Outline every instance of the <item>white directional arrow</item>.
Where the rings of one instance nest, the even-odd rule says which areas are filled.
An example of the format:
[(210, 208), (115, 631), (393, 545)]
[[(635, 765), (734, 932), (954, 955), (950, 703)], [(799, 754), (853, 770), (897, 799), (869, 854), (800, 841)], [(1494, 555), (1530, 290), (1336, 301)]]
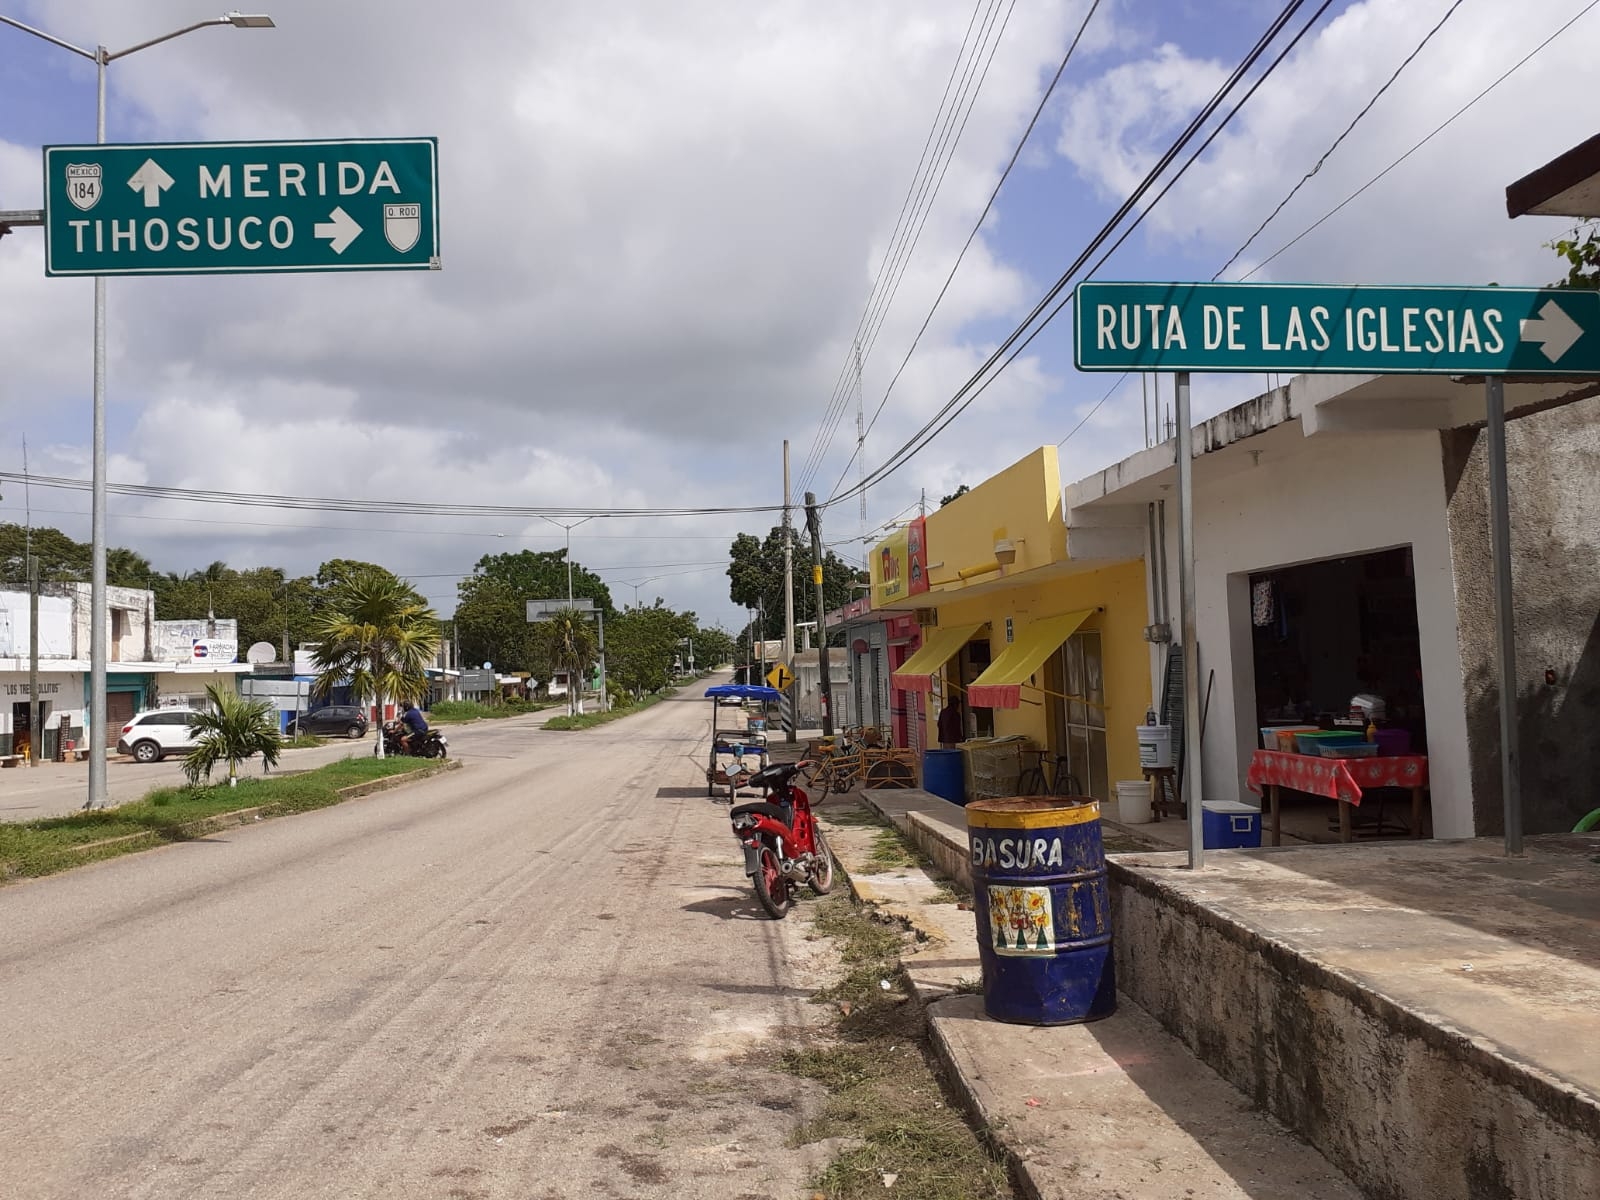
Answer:
[(1543, 353), (1550, 362), (1557, 362), (1583, 334), (1583, 329), (1558, 305), (1552, 300), (1547, 300), (1539, 310), (1539, 319), (1523, 319), (1520, 323), (1520, 341), (1540, 344)]
[(132, 190), (143, 192), (143, 202), (145, 207), (158, 207), (162, 192), (173, 185), (174, 179), (158, 164), (148, 157), (128, 181), (128, 185)]
[(315, 238), (329, 239), (330, 247), (334, 253), (341, 254), (362, 233), (362, 227), (339, 206), (331, 212), (329, 222), (315, 224), (313, 231)]

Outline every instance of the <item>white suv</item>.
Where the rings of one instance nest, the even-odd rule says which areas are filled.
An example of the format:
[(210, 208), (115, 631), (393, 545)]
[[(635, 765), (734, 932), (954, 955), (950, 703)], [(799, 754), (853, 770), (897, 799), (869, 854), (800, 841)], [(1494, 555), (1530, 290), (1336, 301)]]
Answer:
[(118, 753), (132, 755), (139, 763), (159, 762), (168, 752), (186, 752), (197, 744), (189, 722), (197, 713), (190, 709), (166, 708), (138, 713), (122, 728), (117, 747)]

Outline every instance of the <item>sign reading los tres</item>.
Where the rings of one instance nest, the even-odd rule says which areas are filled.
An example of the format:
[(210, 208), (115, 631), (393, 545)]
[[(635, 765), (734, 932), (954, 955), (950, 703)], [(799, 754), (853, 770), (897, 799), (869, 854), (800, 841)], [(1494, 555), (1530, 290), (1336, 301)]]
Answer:
[(1600, 293), (1545, 289), (1321, 286), (1262, 284), (1090, 283), (1078, 287), (1075, 305), (1075, 362), (1080, 370), (1241, 371), (1443, 374), (1586, 374), (1600, 371)]
[(328, 141), (49, 146), (44, 148), (46, 275), (139, 275), (439, 268), (436, 138)]

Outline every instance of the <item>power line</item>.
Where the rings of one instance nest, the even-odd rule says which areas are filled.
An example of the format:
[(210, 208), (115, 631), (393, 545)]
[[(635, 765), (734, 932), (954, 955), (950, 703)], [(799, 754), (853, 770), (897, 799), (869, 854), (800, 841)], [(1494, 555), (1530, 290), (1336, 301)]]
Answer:
[(1332, 155), (1461, 6), (1464, 0), (1453, 0), (1450, 6), (1388, 78), (1377, 90), (1315, 163), (1212, 277), (1213, 281), (1219, 278), (1249, 247), (1313, 177), (1319, 172)]
[[(220, 504), (299, 511), (327, 511), (435, 516), (658, 518), (781, 512), (783, 505), (764, 505), (720, 507), (596, 508), (446, 504), (408, 501), (385, 501), (243, 493), (112, 483), (106, 489), (113, 494), (195, 503)], [(0, 481), (29, 482), (33, 485), (83, 492), (92, 486), (87, 480), (50, 476), (30, 476), (0, 470)]]
[[(992, 42), (988, 39), (1001, 0), (991, 0), (973, 52), (967, 63), (956, 97), (945, 116), (934, 154), (912, 206), (910, 220), (900, 233), (898, 249), (891, 246), (887, 270), (879, 274), (890, 281), (880, 291), (875, 284), (876, 302), (869, 296), (868, 310), (856, 333), (839, 382), (848, 379), (852, 358), (859, 374), (861, 364), (869, 356), (942, 185), (983, 85), (1017, 0), (1011, 0)], [(836, 392), (837, 412), (831, 402), (818, 438), (800, 471), (800, 488), (804, 488), (821, 465), (848, 404), (849, 387)], [(973, 73), (987, 43), (988, 53), (981, 73), (973, 86)], [(953, 139), (950, 135), (958, 112), (962, 114)]]
[[(1446, 119), (1365, 183), (1347, 196), (1321, 217), (1242, 276), (1241, 281), (1249, 279), (1389, 174), (1488, 95), (1600, 4), (1600, 0), (1591, 0), (1584, 7)], [(1061, 447), (1084, 426), (1115, 393), (1128, 376), (1125, 372), (1056, 446)], [(1369, 110), (1377, 99), (1459, 5), (1458, 1), (1424, 39), (1384, 86), (1363, 109), (1357, 120)], [(1272, 221), (1270, 217), (1212, 278), (1216, 279), (1246, 250), (1251, 242)], [(1301, 182), (1308, 180), (1355, 125), (1355, 120)]]
[(1600, 4), (1600, 0), (1592, 0), (1587, 5), (1425, 136), (1310, 225), (1240, 277), (1240, 281), (1248, 280), (1313, 232), (1401, 165), (1482, 100)]
[[(891, 232), (890, 241), (871, 287), (855, 332), (852, 336), (852, 346), (858, 342), (874, 299), (887, 274), (886, 268), (900, 235), (901, 229), (928, 157), (928, 151), (940, 126), (950, 94), (970, 44), (973, 30), (985, 0), (976, 0), (973, 11), (920, 154), (917, 165)], [(840, 403), (852, 356), (847, 353), (810, 449), (802, 466), (802, 472), (809, 466), (822, 440), (835, 404)]]
[(1008, 178), (1099, 6), (1101, 0), (1093, 0), (1088, 10), (1001, 175), (961, 249), (929, 311), (878, 404), (861, 440), (833, 487), (836, 492), (857, 456), (862, 453), (865, 435), (869, 435), (877, 420), (944, 298), (967, 252), (993, 207), (1000, 191)]
[[(1017, 328), (1000, 344), (961, 389), (904, 444), (854, 488), (828, 498), (827, 505), (851, 498), (862, 488), (875, 485), (899, 469), (968, 406), (1048, 324), (1072, 298), (1070, 293), (1006, 360), (992, 375), (988, 374), (1056, 298), (1190, 142), (1302, 6), (1306, 0), (1290, 0), (1253, 47), (1135, 189)], [(1291, 48), (1333, 2), (1326, 0), (1290, 44)], [(1284, 58), (1281, 53), (1255, 83), (1246, 99)], [(1208, 138), (1206, 144), (1221, 131), (1243, 103), (1228, 114)], [(1162, 196), (1196, 159), (1191, 157), (1162, 191)]]

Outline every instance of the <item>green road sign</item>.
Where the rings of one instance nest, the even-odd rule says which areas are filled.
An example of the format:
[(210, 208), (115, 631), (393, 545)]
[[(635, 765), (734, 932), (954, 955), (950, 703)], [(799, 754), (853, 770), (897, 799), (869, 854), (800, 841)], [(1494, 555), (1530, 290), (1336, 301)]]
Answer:
[(438, 269), (437, 139), (414, 139), (46, 146), (44, 152), (47, 275), (137, 275), (359, 270)]
[(1600, 293), (1549, 289), (1088, 282), (1078, 286), (1075, 303), (1075, 363), (1080, 370), (1221, 372), (1600, 375)]

